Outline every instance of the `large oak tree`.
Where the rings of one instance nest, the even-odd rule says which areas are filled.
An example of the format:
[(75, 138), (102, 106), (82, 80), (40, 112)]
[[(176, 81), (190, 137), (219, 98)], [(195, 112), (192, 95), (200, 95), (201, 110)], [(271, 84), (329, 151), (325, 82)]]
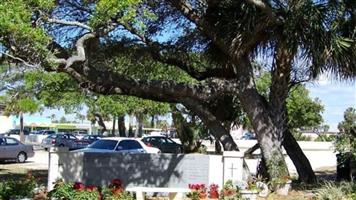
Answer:
[[(243, 0), (239, 1), (221, 0), (169, 0), (165, 1), (137, 0), (58, 0), (54, 2), (39, 0), (3, 0), (0, 4), (0, 41), (9, 57), (30, 67), (41, 67), (48, 71), (65, 72), (78, 81), (81, 87), (102, 94), (109, 95), (114, 94), (135, 96), (159, 101), (180, 103), (200, 117), (205, 124), (222, 144), (225, 150), (239, 150), (229, 134), (227, 123), (231, 121), (231, 113), (237, 101), (246, 113), (257, 135), (262, 154), (266, 162), (269, 175), (271, 179), (287, 175), (288, 171), (282, 152), (283, 144), (297, 168), (300, 178), (306, 181), (314, 181), (315, 177), (308, 161), (288, 130), (286, 106), (286, 100), (290, 88), (299, 82), (315, 78), (318, 74), (329, 71), (341, 78), (354, 78), (356, 74), (355, 63), (355, 5), (352, 0), (336, 1), (315, 1)], [(145, 77), (130, 76), (124, 71), (119, 70), (114, 67), (127, 64), (115, 61), (115, 56), (119, 53), (126, 53), (131, 62), (145, 69), (152, 67), (147, 61), (165, 64), (167, 68), (174, 67), (184, 72), (196, 81), (187, 82), (170, 79), (149, 79)], [(254, 62), (262, 60), (271, 73), (272, 79), (268, 97), (264, 97), (256, 90)]]

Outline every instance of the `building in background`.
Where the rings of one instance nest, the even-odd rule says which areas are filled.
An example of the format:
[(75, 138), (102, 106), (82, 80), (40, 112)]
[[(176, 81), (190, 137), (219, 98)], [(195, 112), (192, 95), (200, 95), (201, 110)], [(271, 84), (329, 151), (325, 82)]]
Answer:
[(4, 133), (8, 131), (9, 130), (14, 128), (13, 118), (10, 116), (11, 117), (5, 116), (3, 115), (3, 111), (5, 106), (1, 105), (0, 106), (0, 133)]

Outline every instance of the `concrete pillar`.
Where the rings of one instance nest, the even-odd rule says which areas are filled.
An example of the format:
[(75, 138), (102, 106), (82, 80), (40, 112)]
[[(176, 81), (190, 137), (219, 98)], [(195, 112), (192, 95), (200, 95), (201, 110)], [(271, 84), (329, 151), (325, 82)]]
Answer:
[(48, 173), (48, 182), (47, 187), (48, 191), (49, 191), (53, 190), (54, 186), (54, 184), (60, 177), (61, 179), (60, 172), (60, 167), (61, 163), (59, 161), (59, 154), (61, 153), (65, 153), (69, 152), (69, 151), (68, 147), (50, 147), (48, 156), (49, 154)]
[(234, 183), (243, 181), (243, 173), (244, 169), (243, 168), (243, 159), (244, 155), (242, 152), (232, 151), (224, 151), (223, 156), (223, 164), (224, 168), (223, 175), (223, 179), (224, 183), (228, 181), (228, 180), (232, 180), (233, 182)]

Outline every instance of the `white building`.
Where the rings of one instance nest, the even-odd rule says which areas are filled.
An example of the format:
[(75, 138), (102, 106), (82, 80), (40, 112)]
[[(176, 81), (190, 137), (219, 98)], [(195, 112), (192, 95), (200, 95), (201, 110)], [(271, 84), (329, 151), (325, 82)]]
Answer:
[(3, 106), (0, 105), (0, 133), (4, 133), (10, 129), (14, 128), (14, 124), (11, 115), (10, 117), (4, 116), (3, 117), (2, 112)]

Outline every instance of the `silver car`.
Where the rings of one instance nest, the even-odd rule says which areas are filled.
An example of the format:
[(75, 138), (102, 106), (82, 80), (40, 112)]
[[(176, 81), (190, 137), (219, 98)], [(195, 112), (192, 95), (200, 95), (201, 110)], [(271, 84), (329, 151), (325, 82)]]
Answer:
[(56, 134), (50, 135), (46, 138), (43, 139), (41, 145), (45, 150), (47, 150), (51, 147), (67, 147), (71, 150), (75, 149), (79, 149), (84, 148), (89, 145), (89, 142), (84, 140), (80, 140), (72, 134), (64, 133), (66, 134)]
[(94, 142), (84, 149), (76, 150), (76, 152), (84, 152), (105, 153), (114, 152), (127, 153), (161, 153), (161, 152), (158, 148), (150, 147), (146, 145), (141, 141), (139, 139), (129, 138), (112, 137), (110, 138), (105, 138), (98, 140)]
[(11, 160), (15, 159), (16, 161), (20, 163), (24, 163), (29, 157), (33, 157), (34, 155), (33, 145), (26, 145), (22, 143), (16, 139), (11, 137), (1, 136), (0, 137), (0, 160)]

